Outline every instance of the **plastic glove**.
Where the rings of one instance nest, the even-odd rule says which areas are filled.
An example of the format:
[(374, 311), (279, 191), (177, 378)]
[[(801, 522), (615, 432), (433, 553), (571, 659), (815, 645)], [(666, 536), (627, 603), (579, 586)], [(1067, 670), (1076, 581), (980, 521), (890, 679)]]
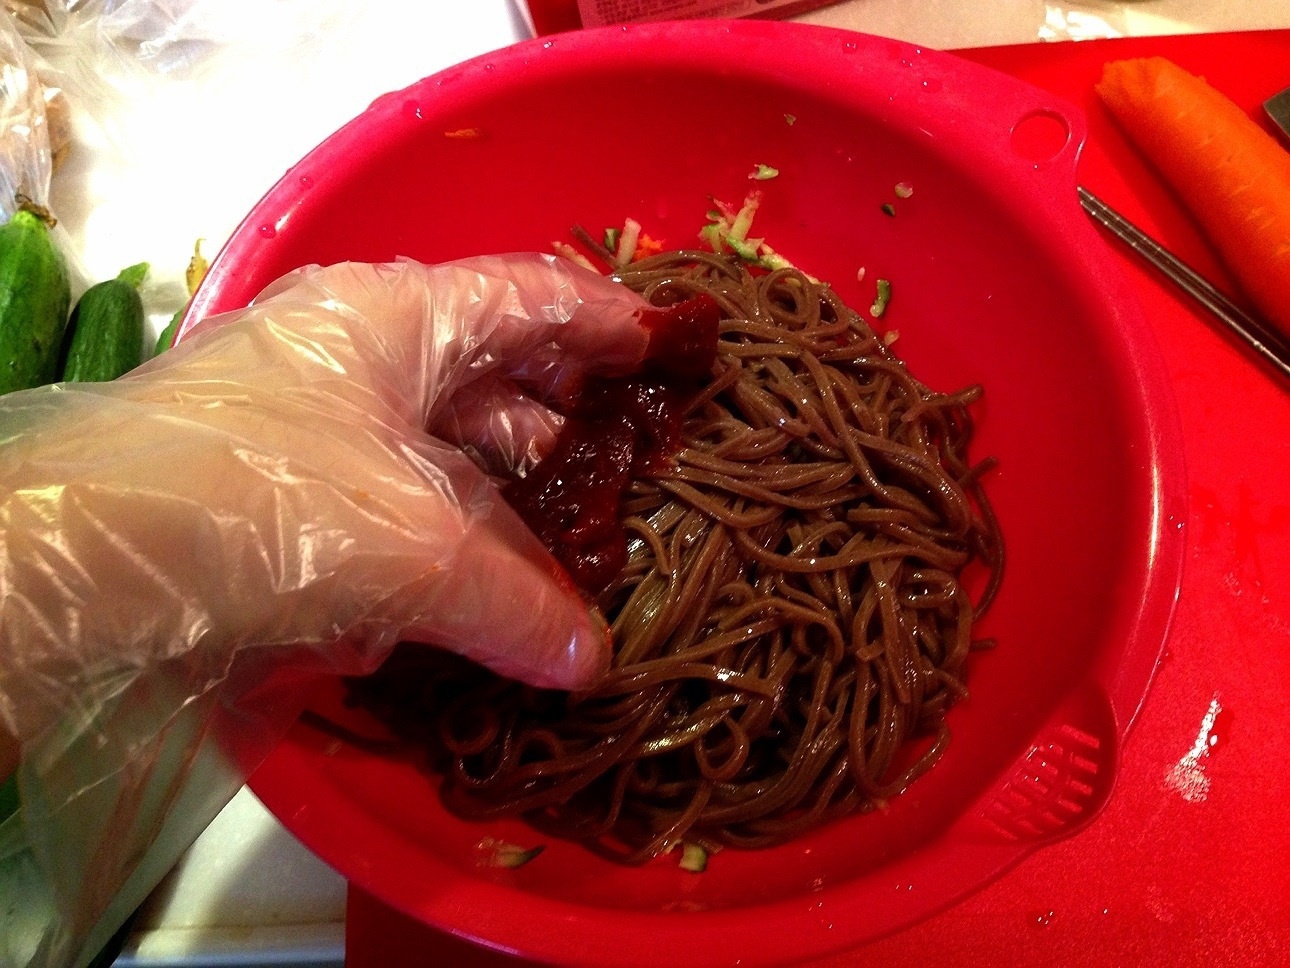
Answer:
[(130, 912), (290, 725), (312, 675), (369, 673), (400, 639), (437, 643), (533, 684), (567, 688), (586, 684), (608, 665), (605, 628), (462, 446), (496, 469), (522, 467), (539, 457), (559, 424), (541, 399), (587, 371), (628, 371), (648, 352), (640, 298), (609, 280), (552, 257), (516, 254), (435, 266), (346, 264), (298, 271), (275, 283), (246, 311), (205, 321), (168, 353), (111, 384), (58, 385), (0, 398), (0, 722), (21, 741), (22, 841), (0, 836), (0, 911), (21, 909), (14, 933), (0, 942), (0, 965), (85, 961)]

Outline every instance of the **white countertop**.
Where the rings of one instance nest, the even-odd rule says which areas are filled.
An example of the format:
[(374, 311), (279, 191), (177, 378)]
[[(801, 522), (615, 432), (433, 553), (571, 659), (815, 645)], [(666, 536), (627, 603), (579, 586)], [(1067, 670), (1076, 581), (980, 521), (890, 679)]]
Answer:
[[(204, 29), (215, 38), (237, 36), (255, 22), (256, 38), (249, 51), (231, 47), (190, 74), (145, 80), (112, 109), (112, 124), (78, 128), (78, 150), (56, 184), (52, 201), (88, 278), (107, 278), (134, 261), (150, 260), (155, 274), (145, 293), (157, 329), (183, 301), (182, 274), (194, 240), (203, 237), (205, 253), (213, 256), (247, 210), (298, 158), (378, 96), (456, 63), (527, 37), (526, 23), (509, 0), (370, 0), (362, 4), (333, 0), (280, 0), (270, 9), (257, 0), (204, 5), (221, 11)], [(343, 960), (346, 883), (293, 839), (245, 788), (202, 835), (141, 911), (118, 966), (341, 965)], [(851, 0), (795, 18), (947, 49), (1049, 40), (1290, 27), (1290, 0), (1148, 0), (1047, 3), (1035, 0)]]

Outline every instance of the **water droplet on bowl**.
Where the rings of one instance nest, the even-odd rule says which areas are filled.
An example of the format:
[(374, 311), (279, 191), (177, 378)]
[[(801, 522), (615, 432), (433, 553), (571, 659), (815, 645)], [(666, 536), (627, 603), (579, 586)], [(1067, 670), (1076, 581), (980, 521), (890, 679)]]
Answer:
[(310, 188), (314, 184), (313, 179), (310, 175), (303, 174), (298, 177), (298, 184), (303, 188)]
[(1029, 920), (1031, 925), (1036, 928), (1043, 928), (1048, 927), (1052, 923), (1055, 913), (1053, 910), (1042, 910), (1031, 913)]
[(271, 239), (275, 237), (277, 233), (276, 228), (270, 224), (264, 224), (259, 227), (258, 233), (261, 237), (267, 239)]
[(942, 90), (943, 84), (941, 80), (936, 78), (924, 78), (921, 83), (922, 88), (928, 93), (937, 93)]
[(408, 100), (403, 103), (402, 108), (403, 115), (408, 118), (416, 120), (421, 120), (423, 116), (421, 105), (416, 100)]

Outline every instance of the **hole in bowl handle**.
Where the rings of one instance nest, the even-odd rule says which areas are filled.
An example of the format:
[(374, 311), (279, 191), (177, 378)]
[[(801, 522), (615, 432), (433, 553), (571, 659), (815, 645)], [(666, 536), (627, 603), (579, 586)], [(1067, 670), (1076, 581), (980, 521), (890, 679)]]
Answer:
[(1090, 684), (1070, 698), (1039, 732), (1035, 740), (963, 820), (964, 833), (979, 841), (1037, 844), (1058, 840), (1073, 834), (1094, 818), (1109, 799), (1119, 755), (1119, 733), (1110, 700), (1100, 686)]
[(1073, 189), (1078, 157), (1087, 136), (1088, 123), (1084, 112), (1075, 104), (1030, 83), (971, 62), (954, 60), (943, 63), (945, 74), (939, 89), (946, 92), (957, 116), (971, 119), (985, 141), (982, 146), (1002, 168), (1035, 175), (1041, 185), (1068, 181)]
[(1070, 143), (1074, 134), (1071, 123), (1060, 111), (1050, 108), (1040, 108), (1029, 111), (1021, 116), (1012, 127), (1010, 134), (1011, 149), (1018, 158), (1037, 165), (1052, 162), (1057, 159)]

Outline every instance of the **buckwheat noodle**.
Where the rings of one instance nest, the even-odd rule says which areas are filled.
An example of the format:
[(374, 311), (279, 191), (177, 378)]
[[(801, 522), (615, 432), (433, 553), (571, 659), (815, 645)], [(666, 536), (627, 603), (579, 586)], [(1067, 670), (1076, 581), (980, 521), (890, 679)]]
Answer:
[[(970, 406), (980, 390), (937, 394), (918, 382), (863, 319), (828, 288), (791, 268), (755, 275), (737, 262), (711, 253), (684, 251), (651, 256), (620, 272), (621, 281), (661, 306), (706, 291), (723, 309), (720, 351), (712, 382), (686, 416), (683, 450), (662, 476), (634, 481), (622, 508), (630, 541), (628, 566), (598, 602), (612, 623), (616, 657), (611, 672), (586, 694), (570, 695), (525, 687), (433, 649), (403, 648), (376, 675), (351, 682), (351, 699), (380, 716), (396, 734), (428, 751), (449, 810), (474, 819), (520, 813), (541, 830), (578, 841), (614, 860), (638, 864), (684, 840), (706, 846), (756, 847), (780, 843), (839, 815), (871, 809), (900, 792), (933, 765), (949, 742), (944, 713), (962, 696), (974, 621), (994, 597), (1004, 560), (1001, 536), (979, 481), (989, 463), (969, 464)], [(964, 568), (980, 561), (976, 599), (964, 582)]]

